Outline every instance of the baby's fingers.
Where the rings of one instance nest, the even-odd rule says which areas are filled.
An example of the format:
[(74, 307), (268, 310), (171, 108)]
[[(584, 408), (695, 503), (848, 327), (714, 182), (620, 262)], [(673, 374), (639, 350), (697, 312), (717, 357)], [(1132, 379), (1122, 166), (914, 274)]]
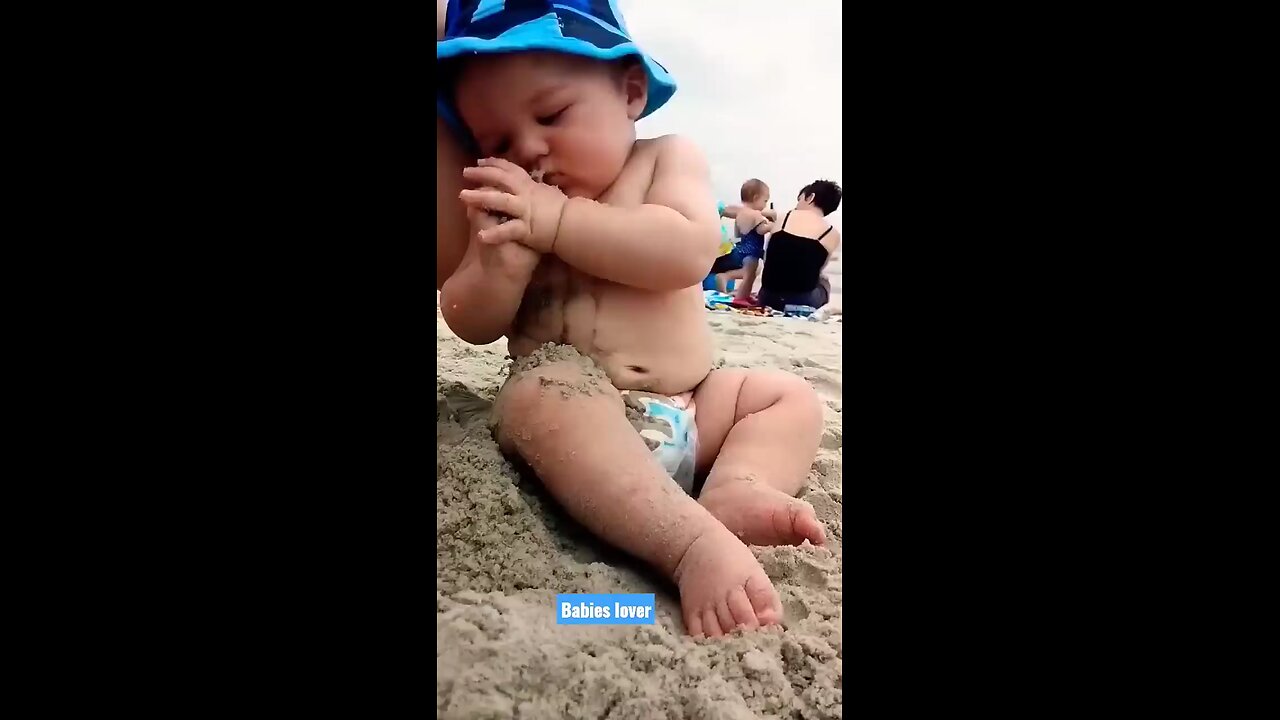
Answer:
[(474, 228), (485, 229), (497, 226), (502, 220), (481, 208), (466, 206), (465, 208), (468, 221)]
[(510, 173), (500, 168), (490, 166), (476, 167), (464, 167), (463, 172), (464, 179), (473, 183), (478, 186), (487, 186), (511, 192), (515, 190), (514, 182)]
[(496, 168), (512, 173), (518, 177), (528, 177), (528, 173), (523, 168), (508, 160), (501, 158), (494, 158), (482, 158), (477, 161), (478, 165)]
[(525, 211), (524, 204), (513, 195), (495, 190), (462, 190), (459, 196), (467, 206), (513, 217), (525, 217)]
[(520, 219), (512, 219), (493, 228), (482, 230), (478, 233), (478, 239), (484, 243), (494, 245), (510, 242), (519, 242), (527, 238), (529, 234), (529, 228), (525, 221)]

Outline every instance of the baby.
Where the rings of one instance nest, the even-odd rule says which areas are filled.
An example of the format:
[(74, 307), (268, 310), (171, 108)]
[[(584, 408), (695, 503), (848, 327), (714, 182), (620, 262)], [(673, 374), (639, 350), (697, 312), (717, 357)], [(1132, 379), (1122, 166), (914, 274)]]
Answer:
[(463, 177), (476, 188), (462, 191), (473, 233), (459, 268), (442, 287), (440, 305), (446, 322), (463, 341), (485, 345), (505, 335), (516, 362), (495, 403), (496, 435), (504, 451), (520, 455), (572, 516), (600, 537), (653, 565), (678, 585), (687, 633), (708, 636), (780, 622), (779, 596), (747, 545), (825, 543), (824, 530), (809, 505), (792, 497), (802, 487), (820, 441), (822, 414), (816, 394), (803, 379), (786, 373), (713, 368), (713, 350), (700, 284), (720, 245), (706, 159), (693, 144), (677, 136), (637, 140), (635, 122), (665, 102), (675, 88), (665, 70), (633, 45), (610, 3), (581, 3), (583, 9), (507, 0), (503, 8), (472, 18), (451, 15), (437, 59), (451, 61), (447, 105), (470, 131), (482, 157)]
[(774, 229), (771, 221), (776, 220), (776, 214), (765, 206), (769, 203), (770, 190), (763, 181), (753, 178), (746, 181), (740, 189), (741, 205), (723, 209), (720, 215), (734, 218), (736, 234), (741, 238), (727, 255), (717, 258), (712, 268), (712, 273), (716, 274), (717, 289), (721, 292), (726, 292), (728, 279), (738, 280), (735, 296), (738, 301), (751, 304), (750, 292), (756, 279), (760, 261), (764, 256), (765, 237)]

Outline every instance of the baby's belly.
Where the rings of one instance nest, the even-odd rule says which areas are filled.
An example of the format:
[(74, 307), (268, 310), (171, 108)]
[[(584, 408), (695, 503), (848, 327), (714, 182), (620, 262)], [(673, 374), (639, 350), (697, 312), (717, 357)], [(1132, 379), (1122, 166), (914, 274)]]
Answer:
[(618, 389), (634, 389), (672, 395), (693, 389), (710, 371), (714, 352), (700, 287), (670, 292), (648, 292), (582, 276), (557, 262), (551, 267), (540, 267), (525, 296), (508, 348), (517, 357), (528, 354), (545, 342), (569, 344), (599, 363)]

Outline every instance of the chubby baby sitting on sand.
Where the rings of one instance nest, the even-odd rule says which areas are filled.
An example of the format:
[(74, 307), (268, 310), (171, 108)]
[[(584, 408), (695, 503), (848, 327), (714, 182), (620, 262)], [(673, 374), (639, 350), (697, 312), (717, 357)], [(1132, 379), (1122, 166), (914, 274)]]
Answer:
[(483, 345), (506, 335), (514, 367), (495, 404), (496, 435), (502, 450), (522, 457), (570, 514), (598, 536), (655, 566), (678, 586), (687, 632), (712, 636), (781, 622), (780, 597), (746, 544), (824, 544), (824, 530), (808, 503), (795, 499), (818, 449), (823, 422), (817, 394), (804, 380), (788, 373), (713, 368), (713, 348), (700, 285), (717, 254), (720, 231), (705, 158), (694, 145), (676, 136), (636, 140), (635, 122), (663, 104), (675, 90), (667, 71), (633, 45), (618, 17), (587, 17), (588, 8), (608, 16), (613, 3), (582, 3), (583, 11), (561, 6), (541, 14), (509, 0), (502, 9), (473, 18), (451, 16), (436, 57), (449, 80), (440, 105), (464, 124), (483, 157), (463, 175), (474, 188), (461, 192), (471, 224), (470, 241), (461, 264), (441, 289), (440, 306), (448, 326), (464, 341)]

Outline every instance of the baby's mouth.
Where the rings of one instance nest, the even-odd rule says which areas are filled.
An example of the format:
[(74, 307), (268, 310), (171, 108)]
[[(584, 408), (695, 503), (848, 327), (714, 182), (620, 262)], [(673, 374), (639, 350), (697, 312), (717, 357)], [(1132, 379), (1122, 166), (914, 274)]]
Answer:
[(563, 178), (559, 173), (549, 172), (540, 168), (530, 172), (530, 177), (536, 182), (554, 186), (560, 189)]

